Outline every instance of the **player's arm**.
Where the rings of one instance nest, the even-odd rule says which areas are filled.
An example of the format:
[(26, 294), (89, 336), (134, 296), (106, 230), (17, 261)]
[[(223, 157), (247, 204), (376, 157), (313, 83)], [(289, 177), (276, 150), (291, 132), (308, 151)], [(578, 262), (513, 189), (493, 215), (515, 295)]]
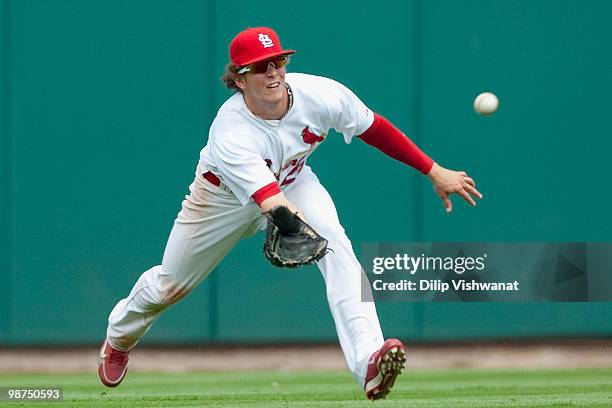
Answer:
[(280, 205), (289, 208), (292, 212), (297, 214), (300, 218), (304, 219), (302, 212), (291, 202), (290, 202), (280, 190), (277, 183), (274, 182), (269, 184), (255, 192), (252, 196), (253, 200), (257, 203), (263, 212), (266, 212), (275, 207)]
[(416, 169), (429, 177), (433, 184), (436, 192), (442, 200), (448, 213), (452, 211), (452, 204), (449, 198), (449, 194), (456, 193), (471, 205), (477, 205), (471, 195), (482, 199), (482, 194), (476, 189), (474, 180), (462, 171), (454, 171), (441, 167), (436, 163), (402, 132), (382, 116), (374, 113), (374, 120), (372, 124), (359, 138), (368, 144), (378, 149), (387, 155)]

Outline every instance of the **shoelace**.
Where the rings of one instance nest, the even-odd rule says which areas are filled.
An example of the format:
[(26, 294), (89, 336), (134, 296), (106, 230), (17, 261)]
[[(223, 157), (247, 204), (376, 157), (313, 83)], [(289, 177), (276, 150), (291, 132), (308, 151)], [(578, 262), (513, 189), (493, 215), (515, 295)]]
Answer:
[(109, 357), (109, 361), (110, 363), (119, 364), (123, 364), (127, 356), (127, 353), (116, 350), (112, 350)]

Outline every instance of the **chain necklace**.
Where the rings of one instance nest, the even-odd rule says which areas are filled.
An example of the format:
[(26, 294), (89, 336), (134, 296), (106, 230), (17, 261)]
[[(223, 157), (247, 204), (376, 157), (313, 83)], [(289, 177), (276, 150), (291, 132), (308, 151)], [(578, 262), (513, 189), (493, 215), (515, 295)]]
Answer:
[(287, 84), (286, 84), (288, 95), (289, 100), (288, 105), (288, 109), (280, 119), (282, 121), (289, 113), (290, 112), (293, 105), (293, 94), (291, 89), (289, 85)]

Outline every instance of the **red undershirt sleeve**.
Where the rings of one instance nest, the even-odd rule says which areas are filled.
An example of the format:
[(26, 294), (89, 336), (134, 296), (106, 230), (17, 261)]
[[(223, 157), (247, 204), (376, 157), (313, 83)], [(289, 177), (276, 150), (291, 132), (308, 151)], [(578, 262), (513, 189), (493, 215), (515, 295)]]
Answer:
[(252, 197), (259, 206), (264, 200), (281, 192), (277, 182), (272, 182), (256, 191), (256, 192), (252, 194)]
[(428, 174), (433, 165), (433, 160), (427, 155), (409, 138), (385, 118), (375, 113), (374, 114), (374, 120), (371, 126), (363, 134), (358, 137), (368, 144), (378, 149), (387, 155), (418, 170), (424, 174)]

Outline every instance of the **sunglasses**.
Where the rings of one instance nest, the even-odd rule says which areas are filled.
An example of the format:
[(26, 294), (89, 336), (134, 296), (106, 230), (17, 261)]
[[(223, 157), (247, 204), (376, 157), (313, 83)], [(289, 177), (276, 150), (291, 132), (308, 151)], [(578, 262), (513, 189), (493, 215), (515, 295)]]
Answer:
[(253, 63), (246, 66), (237, 71), (238, 74), (243, 74), (249, 72), (256, 74), (266, 73), (271, 63), (275, 69), (279, 69), (283, 67), (289, 63), (289, 56), (280, 56), (273, 59)]

